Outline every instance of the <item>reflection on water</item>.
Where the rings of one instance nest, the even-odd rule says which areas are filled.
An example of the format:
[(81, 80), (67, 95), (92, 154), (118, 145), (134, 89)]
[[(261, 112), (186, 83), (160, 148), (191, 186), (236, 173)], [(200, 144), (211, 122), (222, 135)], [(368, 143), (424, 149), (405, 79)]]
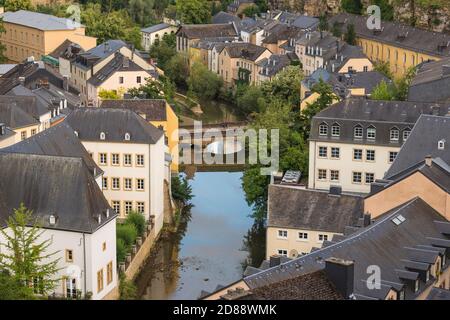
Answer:
[(196, 174), (194, 179), (190, 181), (195, 196), (192, 202), (193, 206), (183, 222), (177, 235), (166, 236), (158, 244), (136, 282), (138, 286), (140, 296), (144, 299), (197, 299), (201, 290), (212, 291), (219, 285), (224, 285), (235, 281), (242, 277), (243, 268), (250, 257), (252, 265), (258, 265), (264, 256), (265, 232), (263, 225), (253, 225), (253, 221), (249, 216), (251, 209), (245, 201), (241, 185), (242, 172), (202, 172)]
[(182, 109), (181, 114), (182, 125), (192, 125), (194, 120), (201, 120), (205, 124), (211, 124), (229, 122), (234, 122), (241, 121), (245, 120), (245, 116), (240, 112), (236, 108), (236, 107), (221, 101), (209, 100), (211, 101), (203, 101), (200, 103), (203, 114), (200, 115), (196, 115), (192, 112), (190, 110)]

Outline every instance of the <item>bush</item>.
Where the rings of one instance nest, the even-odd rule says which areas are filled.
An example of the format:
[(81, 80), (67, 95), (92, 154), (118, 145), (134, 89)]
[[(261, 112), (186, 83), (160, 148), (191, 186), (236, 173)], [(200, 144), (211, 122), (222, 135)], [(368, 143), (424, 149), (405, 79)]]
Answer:
[(137, 298), (137, 289), (134, 283), (126, 278), (122, 273), (120, 276), (119, 284), (120, 300), (133, 300)]
[(117, 262), (123, 262), (125, 259), (127, 252), (127, 247), (123, 239), (117, 238), (116, 243), (116, 250)]
[(130, 213), (129, 213), (126, 219), (126, 224), (132, 224), (136, 229), (139, 236), (142, 236), (145, 230), (146, 224), (145, 217), (141, 213), (134, 211)]
[(137, 232), (136, 227), (132, 224), (118, 224), (117, 226), (116, 233), (118, 241), (119, 239), (123, 240), (126, 246), (128, 247), (132, 245), (135, 241), (137, 237)]

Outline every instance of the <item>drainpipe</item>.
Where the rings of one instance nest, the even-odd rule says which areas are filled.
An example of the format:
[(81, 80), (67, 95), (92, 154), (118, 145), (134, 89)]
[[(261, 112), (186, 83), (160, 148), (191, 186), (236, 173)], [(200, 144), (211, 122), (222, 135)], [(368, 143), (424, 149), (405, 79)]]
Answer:
[(83, 249), (84, 263), (83, 261), (84, 267), (83, 265), (84, 271), (83, 269), (84, 277), (84, 293), (86, 297), (87, 289), (87, 283), (86, 276), (87, 278), (86, 267), (86, 255), (85, 238), (85, 233), (83, 233)]

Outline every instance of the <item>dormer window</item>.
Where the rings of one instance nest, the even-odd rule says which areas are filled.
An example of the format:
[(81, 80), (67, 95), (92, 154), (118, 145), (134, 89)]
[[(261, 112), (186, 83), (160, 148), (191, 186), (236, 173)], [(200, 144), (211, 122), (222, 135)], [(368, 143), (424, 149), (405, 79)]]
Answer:
[(399, 141), (399, 130), (396, 128), (392, 128), (390, 131), (390, 141)]
[(376, 128), (372, 126), (367, 129), (367, 139), (374, 140), (376, 137)]
[(78, 131), (74, 131), (74, 134), (78, 137), (79, 136)]
[(408, 138), (411, 132), (411, 129), (410, 128), (406, 128), (405, 130), (404, 128), (403, 135), (403, 141), (406, 141)]
[(340, 135), (340, 128), (339, 124), (333, 124), (331, 130), (332, 128), (331, 133), (333, 137), (339, 137)]
[(354, 127), (354, 138), (357, 139), (362, 139), (363, 137), (363, 129), (361, 125), (358, 125)]
[(51, 225), (55, 225), (56, 221), (56, 217), (54, 215), (50, 215), (49, 220), (49, 224)]
[(105, 140), (105, 138), (106, 136), (104, 132), (101, 132), (100, 135), (100, 140)]
[(440, 150), (444, 150), (445, 148), (445, 144), (446, 140), (445, 139), (441, 139), (443, 140), (438, 141), (438, 149)]
[(324, 136), (328, 135), (328, 125), (325, 123), (323, 123), (319, 125), (319, 134), (320, 136)]
[(131, 137), (129, 133), (127, 133), (129, 132), (125, 133), (124, 139), (127, 141), (129, 141)]

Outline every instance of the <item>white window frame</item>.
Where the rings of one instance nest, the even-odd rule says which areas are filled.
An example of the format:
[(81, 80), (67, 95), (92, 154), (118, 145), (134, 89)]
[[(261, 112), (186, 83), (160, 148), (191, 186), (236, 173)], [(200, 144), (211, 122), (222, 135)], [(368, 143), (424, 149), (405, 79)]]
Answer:
[[(367, 127), (367, 131), (366, 135), (367, 139), (371, 140), (375, 140), (376, 138), (376, 128), (372, 127), (368, 128)], [(372, 134), (373, 132), (373, 136), (372, 138)]]
[[(376, 160), (376, 151), (373, 149), (369, 149), (367, 150), (366, 151), (366, 155), (365, 160), (369, 162), (375, 162)], [(369, 159), (369, 154), (373, 155), (373, 159)]]
[[(340, 159), (340, 148), (338, 147), (331, 147), (331, 151), (330, 153), (331, 159)], [(333, 156), (336, 154), (332, 152), (335, 151), (337, 150), (337, 156)]]
[(278, 229), (277, 232), (277, 238), (282, 239), (287, 239), (288, 237), (288, 231), (283, 229)]
[[(337, 124), (333, 124), (331, 128), (331, 135), (334, 137), (339, 137), (340, 135), (340, 126)], [(336, 132), (334, 131), (337, 130)]]
[(328, 134), (328, 125), (324, 123), (321, 123), (319, 126), (319, 136), (327, 136)]
[(391, 129), (390, 130), (390, 141), (398, 142), (400, 139), (400, 133), (399, 129), (393, 128)]
[[(356, 139), (362, 139), (363, 137), (364, 131), (362, 126), (358, 125), (354, 127), (354, 132), (353, 132), (355, 140)], [(357, 129), (360, 129), (360, 135), (357, 135)]]

